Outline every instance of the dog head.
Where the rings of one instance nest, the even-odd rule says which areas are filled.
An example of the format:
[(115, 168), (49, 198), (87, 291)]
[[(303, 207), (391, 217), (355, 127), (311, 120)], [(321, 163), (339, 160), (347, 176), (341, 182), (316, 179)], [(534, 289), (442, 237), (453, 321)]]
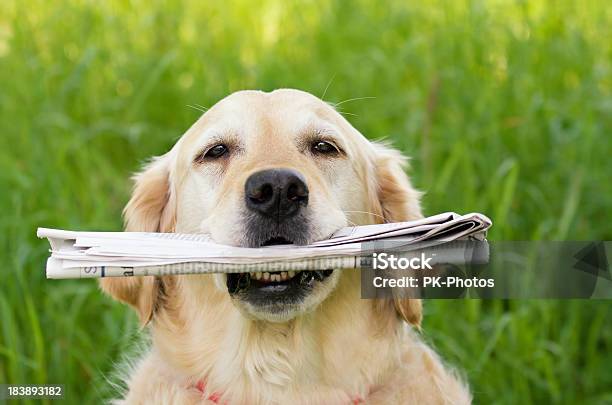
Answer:
[[(207, 233), (216, 243), (247, 247), (259, 247), (280, 244), (305, 244), (326, 238), (344, 226), (409, 220), (420, 218), (419, 195), (412, 187), (403, 169), (405, 160), (400, 153), (383, 144), (370, 142), (329, 105), (308, 93), (295, 90), (278, 90), (273, 92), (243, 91), (232, 94), (208, 110), (186, 133), (168, 153), (152, 161), (136, 178), (132, 197), (125, 209), (126, 227), (129, 231)], [(214, 283), (247, 318), (276, 322), (284, 322), (313, 310), (333, 292), (343, 272), (331, 269), (327, 271), (279, 272), (256, 272), (244, 274), (214, 275)], [(144, 322), (148, 321), (159, 307), (163, 306), (169, 289), (177, 286), (176, 277), (146, 277), (135, 279), (102, 279), (102, 288), (115, 297), (134, 306)], [(397, 299), (388, 306), (409, 322), (418, 323), (420, 319), (420, 304), (417, 300)], [(197, 290), (202, 283), (211, 283), (209, 276), (186, 276), (190, 282), (180, 282), (180, 288)]]

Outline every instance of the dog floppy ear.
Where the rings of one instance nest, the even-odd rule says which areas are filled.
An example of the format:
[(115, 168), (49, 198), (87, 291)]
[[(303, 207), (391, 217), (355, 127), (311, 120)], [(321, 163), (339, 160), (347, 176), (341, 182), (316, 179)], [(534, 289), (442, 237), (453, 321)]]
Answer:
[[(158, 232), (173, 232), (175, 225), (175, 213), (174, 202), (170, 182), (170, 155), (166, 154), (153, 160), (138, 174), (134, 178), (135, 183), (131, 198), (124, 210), (124, 218), (127, 231)], [(152, 276), (124, 278), (104, 278), (100, 280), (101, 289), (114, 298), (132, 306), (138, 314), (142, 325), (147, 324), (151, 319), (155, 311), (159, 296), (163, 291), (162, 279)]]
[[(373, 192), (371, 192), (371, 207), (379, 219), (383, 218), (385, 222), (397, 222), (413, 220), (422, 218), (420, 203), (421, 193), (413, 188), (409, 179), (404, 170), (407, 165), (407, 159), (398, 151), (383, 143), (373, 143), (375, 151), (374, 166), (376, 175), (374, 179)], [(422, 316), (422, 305), (420, 300), (396, 297), (389, 301), (387, 305), (392, 304), (398, 316), (405, 321), (419, 327)]]
[(175, 215), (174, 198), (170, 185), (170, 152), (162, 156), (155, 158), (139, 173), (134, 176), (134, 187), (131, 198), (123, 211), (126, 231), (155, 232), (173, 232), (175, 225)]
[(383, 143), (377, 142), (373, 142), (375, 153), (374, 163), (376, 175), (374, 179), (375, 183), (373, 187), (374, 191), (371, 196), (371, 205), (377, 214), (381, 216), (387, 222), (398, 222), (418, 219), (423, 217), (421, 212), (420, 203), (421, 193), (413, 188), (409, 179), (405, 172), (407, 165), (407, 158), (398, 151)]

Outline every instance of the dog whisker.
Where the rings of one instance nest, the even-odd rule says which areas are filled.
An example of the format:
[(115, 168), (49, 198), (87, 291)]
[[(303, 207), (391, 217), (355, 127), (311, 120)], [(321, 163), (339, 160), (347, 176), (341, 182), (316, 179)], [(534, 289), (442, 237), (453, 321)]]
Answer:
[(348, 115), (357, 117), (358, 115), (353, 113), (345, 112), (340, 111), (338, 110), (339, 113), (343, 115)]
[(188, 107), (204, 113), (208, 110), (207, 108), (198, 104), (194, 104), (196, 105), (185, 105)]
[[(343, 210), (344, 213), (362, 213), (372, 215), (378, 217), (382, 219), (384, 223), (388, 223), (388, 220), (382, 215), (368, 211), (359, 211)], [(348, 218), (347, 221), (349, 221)]]
[(333, 104), (335, 108), (343, 104), (354, 101), (369, 99), (375, 99), (376, 97), (371, 96), (368, 96), (364, 97), (359, 97), (347, 99), (337, 103)]
[(353, 226), (358, 226), (358, 224), (353, 221), (352, 221), (347, 218), (346, 219), (346, 220), (348, 224), (348, 225)]
[(326, 94), (328, 90), (328, 89), (334, 80), (336, 76), (336, 74), (335, 72), (327, 84), (321, 97), (320, 96), (321, 100), (324, 100)]

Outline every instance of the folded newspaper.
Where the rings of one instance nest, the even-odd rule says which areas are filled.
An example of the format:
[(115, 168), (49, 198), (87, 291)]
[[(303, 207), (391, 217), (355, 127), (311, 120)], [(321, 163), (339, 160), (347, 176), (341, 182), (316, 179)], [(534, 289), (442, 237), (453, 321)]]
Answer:
[(404, 247), (441, 246), (457, 240), (485, 240), (486, 232), (492, 224), (489, 218), (477, 213), (462, 215), (454, 213), (445, 213), (413, 221), (341, 228), (328, 239), (302, 246), (292, 245), (279, 245), (256, 248), (235, 247), (214, 243), (208, 235), (196, 234), (126, 232), (81, 232), (42, 228), (37, 229), (37, 237), (48, 239), (51, 246), (51, 255), (47, 261), (46, 272), (47, 278), (55, 279), (187, 274), (210, 273), (233, 273), (259, 271), (294, 271), (359, 268), (365, 252), (363, 247), (379, 241), (401, 241)]

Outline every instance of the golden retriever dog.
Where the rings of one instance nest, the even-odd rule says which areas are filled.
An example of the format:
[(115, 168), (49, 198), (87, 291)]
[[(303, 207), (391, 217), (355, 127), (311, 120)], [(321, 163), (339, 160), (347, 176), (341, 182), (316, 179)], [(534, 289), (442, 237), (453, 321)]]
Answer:
[[(419, 337), (417, 330), (421, 320), (421, 301), (414, 299), (360, 299), (360, 271), (335, 269), (326, 271), (196, 275), (102, 279), (101, 288), (111, 296), (132, 306), (150, 330), (151, 348), (129, 369), (125, 397), (120, 403), (141, 404), (462, 404), (472, 401), (468, 389)], [(331, 106), (306, 92), (282, 89), (268, 93), (259, 91), (241, 91), (228, 96), (208, 110), (167, 153), (153, 160), (135, 178), (134, 192), (124, 211), (127, 231), (206, 233), (217, 243), (237, 246), (256, 247), (285, 243), (305, 244), (326, 238), (344, 226), (413, 220), (422, 216), (418, 196), (405, 173), (403, 155), (384, 144), (369, 141)]]

